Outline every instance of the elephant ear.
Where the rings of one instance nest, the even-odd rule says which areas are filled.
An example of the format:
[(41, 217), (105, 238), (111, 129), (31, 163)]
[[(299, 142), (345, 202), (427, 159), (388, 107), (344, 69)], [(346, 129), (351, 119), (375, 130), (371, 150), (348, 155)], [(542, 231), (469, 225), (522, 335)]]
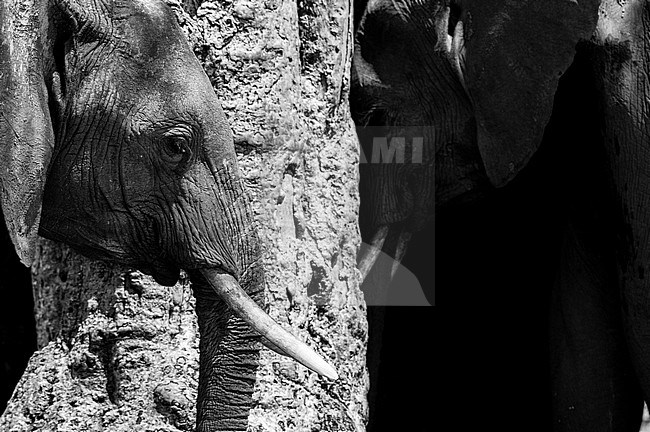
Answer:
[(545, 127), (551, 115), (554, 96), (560, 77), (572, 63), (577, 42), (581, 39), (590, 37), (596, 28), (599, 0), (530, 0), (514, 1), (488, 0), (459, 0), (464, 27), (465, 49), (465, 84), (473, 102), (477, 123), (478, 144), (487, 174), (495, 186), (505, 185), (525, 165), (541, 143)]
[(48, 94), (44, 78), (44, 36), (47, 23), (42, 17), (47, 17), (47, 2), (36, 0), (1, 0), (0, 9), (0, 202), (9, 233), (22, 263), (29, 266), (33, 259), (40, 215), (42, 194), (54, 140), (48, 105)]

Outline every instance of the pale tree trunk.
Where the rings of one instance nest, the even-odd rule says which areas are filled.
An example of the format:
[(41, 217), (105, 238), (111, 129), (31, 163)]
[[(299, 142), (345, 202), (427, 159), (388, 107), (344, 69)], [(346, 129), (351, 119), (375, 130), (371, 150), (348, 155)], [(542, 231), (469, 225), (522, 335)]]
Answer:
[[(318, 343), (321, 353), (335, 365), (341, 379), (326, 384), (298, 363), (264, 349), (248, 429), (258, 431), (363, 431), (367, 415), (365, 354), (367, 334), (364, 303), (359, 287), (355, 259), (360, 240), (357, 225), (358, 146), (347, 104), (352, 21), (350, 0), (322, 2), (277, 0), (221, 2), (186, 1), (184, 11), (179, 2), (169, 0), (214, 85), (232, 127), (242, 172), (251, 195), (263, 245), (269, 313), (302, 340)], [(198, 377), (198, 331), (190, 282), (184, 278), (173, 288), (157, 286), (152, 279), (137, 272), (87, 260), (63, 246), (43, 240), (32, 272), (39, 346), (0, 421), (1, 431), (193, 431)]]

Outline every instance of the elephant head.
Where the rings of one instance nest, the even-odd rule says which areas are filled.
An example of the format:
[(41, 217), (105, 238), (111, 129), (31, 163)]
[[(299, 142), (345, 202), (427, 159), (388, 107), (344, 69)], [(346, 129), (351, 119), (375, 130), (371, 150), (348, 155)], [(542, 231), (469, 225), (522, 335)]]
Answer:
[[(210, 82), (189, 47), (170, 8), (160, 0), (36, 0), (0, 4), (2, 94), (0, 124), (0, 180), (2, 184), (2, 208), (17, 251), (25, 265), (31, 262), (36, 233), (68, 244), (85, 255), (131, 266), (150, 274), (162, 285), (175, 284), (182, 268), (192, 276), (201, 330), (201, 369), (197, 418), (198, 430), (245, 429), (259, 346), (250, 326), (273, 348), (334, 379), (336, 371), (311, 349), (278, 326), (254, 301), (261, 301), (264, 285), (259, 243), (246, 192), (240, 179), (230, 130)], [(244, 403), (226, 395), (230, 391), (244, 396)]]
[[(365, 241), (372, 245), (360, 257), (361, 273), (367, 273), (381, 246), (399, 261), (411, 235), (431, 223), (436, 209), (456, 200), (479, 196), (494, 187), (504, 186), (525, 166), (540, 144), (550, 114), (559, 78), (572, 62), (578, 40), (589, 37), (595, 30), (599, 1), (556, 0), (539, 2), (507, 2), (479, 0), (435, 1), (405, 0), (396, 1), (370, 0), (365, 7), (357, 30), (352, 70), (351, 104), (364, 155), (370, 163), (362, 163), (360, 174), (361, 212), (361, 230)], [(369, 157), (385, 142), (400, 141), (406, 146), (404, 164)]]

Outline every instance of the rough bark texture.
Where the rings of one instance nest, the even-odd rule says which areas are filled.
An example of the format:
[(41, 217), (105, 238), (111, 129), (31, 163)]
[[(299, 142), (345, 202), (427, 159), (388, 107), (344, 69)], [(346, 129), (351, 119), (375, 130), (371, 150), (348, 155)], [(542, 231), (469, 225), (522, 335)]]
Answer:
[(107, 430), (124, 431), (131, 430), (162, 431), (194, 430), (194, 403), (198, 378), (198, 332), (193, 307), (194, 300), (187, 279), (171, 288), (158, 286), (152, 279), (137, 272), (125, 271), (97, 262), (91, 262), (66, 248), (44, 240), (40, 247), (40, 255), (33, 269), (33, 282), (39, 351), (33, 356), (0, 422), (0, 430), (15, 431), (48, 430)]
[[(241, 170), (254, 201), (253, 205), (263, 242), (269, 311), (272, 316), (301, 339), (315, 343), (320, 351), (337, 369), (341, 379), (331, 384), (293, 361), (265, 349), (256, 390), (254, 408), (249, 418), (250, 431), (362, 431), (367, 414), (365, 352), (367, 333), (364, 302), (358, 287), (355, 259), (359, 241), (357, 225), (357, 142), (347, 105), (348, 75), (351, 45), (351, 12), (348, 0), (316, 2), (269, 0), (262, 2), (204, 2), (195, 10), (197, 1), (183, 2), (190, 15), (174, 0), (169, 0), (216, 90), (233, 129)], [(162, 287), (140, 273), (86, 260), (67, 248), (43, 240), (33, 274), (39, 347), (0, 421), (0, 431), (166, 431), (193, 430), (198, 369), (198, 332), (190, 283), (185, 279), (172, 288)]]

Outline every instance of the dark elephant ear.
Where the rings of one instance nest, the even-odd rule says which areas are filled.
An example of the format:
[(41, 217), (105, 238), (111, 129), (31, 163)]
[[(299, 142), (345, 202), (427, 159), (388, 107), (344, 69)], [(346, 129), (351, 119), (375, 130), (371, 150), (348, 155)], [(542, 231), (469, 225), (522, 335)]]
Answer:
[(523, 168), (541, 143), (545, 127), (551, 115), (553, 101), (559, 78), (571, 64), (578, 39), (590, 37), (596, 26), (599, 0), (531, 0), (512, 1), (490, 0), (462, 0), (461, 4), (465, 41), (465, 84), (474, 104), (477, 122), (478, 144), (488, 176), (495, 186), (504, 185)]
[(48, 106), (48, 94), (43, 75), (43, 53), (41, 33), (44, 27), (38, 18), (47, 16), (46, 6), (48, 2), (33, 0), (2, 0), (0, 8), (0, 202), (9, 233), (22, 263), (29, 266), (33, 259), (38, 228), (44, 183), (54, 141)]

